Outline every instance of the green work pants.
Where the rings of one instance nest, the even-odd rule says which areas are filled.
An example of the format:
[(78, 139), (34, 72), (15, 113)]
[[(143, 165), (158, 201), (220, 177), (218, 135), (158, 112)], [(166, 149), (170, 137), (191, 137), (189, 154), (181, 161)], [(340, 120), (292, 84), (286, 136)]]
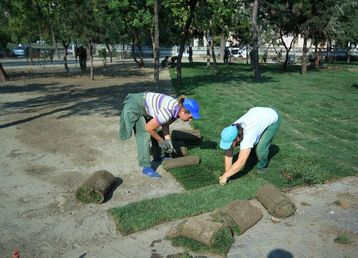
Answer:
[(151, 166), (150, 148), (150, 144), (151, 136), (145, 129), (146, 120), (145, 119), (146, 114), (144, 100), (144, 93), (138, 93), (134, 94), (128, 94), (124, 101), (124, 105), (121, 113), (120, 120), (120, 140), (127, 140), (132, 136), (133, 128), (135, 131), (138, 160), (140, 167), (147, 167)]
[(267, 167), (269, 155), (269, 150), (272, 140), (274, 137), (279, 128), (281, 123), (281, 119), (279, 113), (278, 115), (278, 120), (274, 123), (268, 127), (266, 129), (262, 135), (257, 145), (256, 146), (256, 154), (258, 161), (257, 165), (255, 166), (259, 169)]

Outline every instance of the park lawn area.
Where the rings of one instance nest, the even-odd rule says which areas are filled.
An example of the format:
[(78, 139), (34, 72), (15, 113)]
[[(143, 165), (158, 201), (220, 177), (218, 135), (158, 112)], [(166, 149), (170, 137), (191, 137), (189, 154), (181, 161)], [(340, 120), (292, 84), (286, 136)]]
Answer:
[[(254, 197), (259, 186), (268, 181), (282, 188), (298, 185), (323, 183), (341, 177), (358, 174), (358, 158), (356, 148), (358, 144), (358, 104), (358, 78), (357, 65), (341, 65), (325, 70), (314, 70), (305, 75), (299, 74), (299, 67), (290, 67), (289, 71), (283, 72), (278, 65), (262, 65), (262, 80), (258, 82), (253, 81), (251, 67), (245, 64), (233, 64), (207, 68), (205, 64), (183, 64), (182, 84), (172, 79), (178, 95), (183, 94), (196, 99), (200, 103), (202, 119), (192, 123), (193, 127), (199, 129), (203, 138), (202, 145), (190, 148), (190, 154), (200, 155), (201, 163), (196, 166), (169, 170), (187, 191), (181, 194), (174, 194), (159, 198), (147, 200), (108, 210), (117, 224), (117, 228), (123, 235), (150, 228), (158, 224), (211, 211), (238, 199), (249, 199)], [(224, 154), (219, 148), (220, 133), (223, 128), (229, 125), (253, 106), (267, 106), (276, 108), (282, 117), (282, 124), (270, 150), (273, 156), (265, 175), (256, 175), (255, 170), (255, 159), (251, 158), (244, 170), (234, 178), (225, 186), (218, 185), (218, 176), (224, 172), (223, 158)], [(175, 71), (171, 69), (171, 77), (176, 78)]]
[[(184, 65), (182, 83), (173, 81), (178, 94), (184, 94), (196, 99), (200, 103), (202, 119), (192, 123), (194, 127), (200, 130), (203, 137), (203, 144), (190, 150), (191, 154), (200, 155), (202, 162), (199, 166), (169, 170), (187, 190), (218, 183), (218, 178), (224, 171), (223, 157), (224, 153), (219, 149), (220, 134), (222, 129), (232, 123), (252, 107), (257, 106), (266, 106), (275, 108), (280, 114), (282, 119), (281, 126), (270, 150), (272, 158), (264, 178), (280, 187), (287, 187), (304, 184), (314, 184), (341, 177), (358, 174), (358, 156), (357, 152), (358, 138), (358, 65), (336, 65), (324, 70), (311, 70), (305, 75), (299, 74), (300, 66), (293, 66), (285, 73), (280, 66), (271, 64), (261, 66), (262, 74), (262, 80), (258, 82), (253, 81), (250, 65), (242, 64), (218, 65), (216, 70), (214, 67), (207, 68), (205, 64)], [(248, 173), (255, 172), (255, 157), (253, 156), (244, 170), (238, 175), (236, 180)], [(172, 78), (176, 77), (175, 70), (171, 69)]]

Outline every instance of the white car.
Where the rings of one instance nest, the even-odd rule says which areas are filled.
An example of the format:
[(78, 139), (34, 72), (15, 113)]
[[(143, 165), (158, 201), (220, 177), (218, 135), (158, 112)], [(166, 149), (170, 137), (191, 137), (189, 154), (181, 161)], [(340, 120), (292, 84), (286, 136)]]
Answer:
[(247, 54), (247, 53), (246, 49), (240, 48), (242, 49), (238, 48), (230, 48), (231, 56), (234, 57), (239, 57), (246, 58)]

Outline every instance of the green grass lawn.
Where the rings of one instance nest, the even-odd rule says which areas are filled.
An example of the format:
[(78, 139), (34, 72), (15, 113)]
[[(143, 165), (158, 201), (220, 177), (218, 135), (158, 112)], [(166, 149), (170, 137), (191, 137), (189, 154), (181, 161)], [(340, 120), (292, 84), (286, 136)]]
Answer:
[[(204, 137), (203, 145), (192, 149), (190, 154), (196, 154), (201, 156), (202, 161), (200, 166), (171, 170), (172, 174), (181, 182), (186, 189), (191, 189), (217, 183), (218, 177), (224, 172), (223, 153), (218, 147), (221, 130), (236, 120), (250, 108), (256, 106), (264, 106), (273, 107), (280, 112), (282, 119), (282, 124), (270, 150), (273, 156), (264, 178), (278, 186), (291, 186), (299, 184), (308, 184), (321, 183), (333, 178), (358, 174), (358, 115), (358, 65), (342, 65), (333, 69), (311, 71), (303, 77), (299, 72), (299, 67), (291, 67), (288, 72), (283, 72), (280, 66), (274, 65), (268, 65), (262, 66), (262, 81), (256, 83), (252, 79), (252, 73), (249, 66), (244, 64), (219, 65), (217, 71), (202, 64), (196, 64), (191, 66), (184, 66), (182, 84), (173, 81), (178, 94), (185, 94), (198, 100), (200, 104), (202, 119), (193, 122), (193, 126), (199, 129)], [(242, 176), (255, 170), (255, 161), (253, 158), (241, 174), (237, 176), (237, 181)], [(175, 78), (175, 71), (171, 70), (172, 78)]]
[[(204, 141), (201, 145), (190, 149), (191, 154), (201, 155), (201, 164), (193, 167), (169, 170), (188, 191), (183, 194), (176, 194), (126, 205), (109, 211), (116, 221), (118, 230), (125, 234), (143, 230), (161, 223), (210, 211), (237, 199), (246, 199), (254, 197), (258, 187), (266, 180), (280, 187), (287, 187), (303, 184), (314, 184), (345, 176), (358, 174), (358, 157), (357, 153), (358, 137), (358, 65), (335, 65), (335, 69), (316, 70), (304, 75), (299, 74), (299, 67), (290, 67), (290, 71), (284, 72), (276, 65), (262, 65), (262, 79), (259, 83), (252, 80), (252, 72), (250, 66), (243, 64), (219, 65), (216, 69), (207, 67), (203, 64), (184, 65), (182, 83), (173, 82), (178, 94), (183, 94), (197, 99), (201, 106), (201, 120), (192, 122), (194, 127), (200, 129)], [(218, 176), (224, 172), (223, 153), (218, 147), (221, 129), (229, 125), (253, 106), (266, 106), (273, 107), (281, 113), (282, 123), (271, 150), (272, 158), (265, 176), (260, 176), (254, 173), (255, 160), (251, 159), (243, 171), (227, 185), (222, 187), (218, 185)], [(175, 78), (175, 71), (171, 69), (171, 77)]]

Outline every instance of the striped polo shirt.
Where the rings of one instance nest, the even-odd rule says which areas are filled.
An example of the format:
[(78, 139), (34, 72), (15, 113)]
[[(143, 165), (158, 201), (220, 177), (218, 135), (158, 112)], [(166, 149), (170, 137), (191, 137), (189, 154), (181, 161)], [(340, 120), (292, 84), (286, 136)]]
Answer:
[(179, 109), (179, 105), (177, 100), (172, 97), (163, 94), (150, 92), (146, 92), (145, 95), (145, 109), (147, 114), (151, 117), (155, 118), (158, 122), (158, 123), (162, 125), (165, 124), (178, 117)]

